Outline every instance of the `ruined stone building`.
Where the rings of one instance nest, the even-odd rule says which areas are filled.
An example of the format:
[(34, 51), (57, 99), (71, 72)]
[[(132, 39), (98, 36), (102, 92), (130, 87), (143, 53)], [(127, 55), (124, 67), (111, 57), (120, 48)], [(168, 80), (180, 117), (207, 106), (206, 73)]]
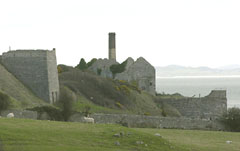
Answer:
[(35, 95), (49, 103), (53, 103), (57, 101), (59, 94), (59, 84), (57, 68), (56, 55), (55, 49), (51, 50), (53, 51), (45, 50), (23, 50), (9, 51), (5, 53), (4, 52), (0, 58), (0, 63), (4, 65), (4, 67), (33, 92)]
[(161, 100), (161, 101), (170, 105), (174, 107), (180, 112), (182, 116), (187, 117), (205, 119), (214, 119), (220, 117), (224, 113), (227, 111), (227, 101), (226, 90), (212, 90), (208, 96), (198, 98), (192, 97), (186, 97), (178, 99), (171, 99)]
[(155, 95), (155, 68), (147, 61), (142, 57), (138, 58), (135, 62), (132, 58), (128, 58), (125, 62), (125, 69), (121, 73), (113, 74), (110, 68), (112, 65), (119, 64), (116, 60), (116, 46), (115, 33), (109, 33), (109, 58), (107, 59), (99, 59), (95, 62), (94, 62), (92, 66), (88, 68), (88, 69), (93, 71), (103, 77), (106, 77), (120, 80), (124, 80), (130, 82), (136, 82), (139, 88), (152, 94)]

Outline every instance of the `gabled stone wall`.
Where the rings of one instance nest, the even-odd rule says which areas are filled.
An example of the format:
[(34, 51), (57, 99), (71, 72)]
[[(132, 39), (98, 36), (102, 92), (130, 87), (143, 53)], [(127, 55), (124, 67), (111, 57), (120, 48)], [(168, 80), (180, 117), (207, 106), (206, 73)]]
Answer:
[[(101, 76), (107, 78), (112, 78), (114, 79), (127, 81), (131, 83), (132, 82), (136, 82), (139, 88), (152, 94), (155, 95), (155, 68), (148, 62), (143, 58), (141, 57), (135, 61), (131, 58), (129, 58), (125, 61), (127, 61), (125, 68), (125, 69), (122, 73), (118, 73), (114, 76), (110, 69), (111, 66), (115, 64), (119, 64), (119, 63), (112, 59), (108, 60), (109, 59), (99, 59), (95, 62), (94, 62), (92, 66), (88, 68), (90, 70)], [(97, 70), (101, 70), (101, 71), (100, 75)]]

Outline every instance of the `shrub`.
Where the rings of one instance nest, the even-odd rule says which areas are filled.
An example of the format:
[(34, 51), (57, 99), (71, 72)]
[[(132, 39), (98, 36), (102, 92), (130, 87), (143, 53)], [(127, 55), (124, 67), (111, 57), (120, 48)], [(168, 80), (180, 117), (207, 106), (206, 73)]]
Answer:
[(0, 113), (4, 110), (8, 109), (8, 108), (10, 105), (10, 97), (7, 95), (1, 92), (0, 93)]
[(62, 121), (63, 119), (62, 113), (61, 110), (52, 106), (38, 106), (40, 107), (35, 107), (30, 109), (26, 109), (29, 110), (38, 112), (39, 115), (40, 113), (40, 115), (44, 113), (45, 112), (47, 113), (50, 118), (50, 120), (58, 121)]
[(118, 108), (123, 109), (125, 107), (119, 102), (117, 102), (115, 103)]
[(61, 67), (62, 66), (57, 66), (58, 73), (62, 73), (63, 71)]
[(69, 117), (72, 115), (73, 111), (73, 103), (74, 99), (71, 91), (66, 88), (62, 87), (61, 89), (60, 87), (60, 95), (59, 100), (57, 104), (62, 110), (62, 114), (64, 121), (68, 121)]
[(82, 70), (83, 70), (87, 69), (87, 65), (84, 59), (85, 58), (81, 58), (80, 62), (75, 68)]
[(88, 69), (91, 65), (92, 66), (93, 63), (97, 61), (97, 60), (98, 59), (94, 58), (89, 62), (87, 63), (87, 67)]
[(130, 88), (127, 87), (129, 86), (124, 85), (120, 85), (119, 88), (121, 91), (127, 95), (130, 95), (131, 90), (130, 92)]
[(91, 113), (90, 114), (91, 107), (88, 105), (87, 104), (84, 108), (84, 111), (83, 112), (85, 117), (88, 117)]
[(144, 112), (145, 117), (146, 116), (150, 116), (151, 114), (148, 112)]
[(127, 64), (127, 60), (122, 63), (120, 64), (114, 64), (110, 66), (110, 70), (113, 74), (114, 77), (117, 73), (121, 73), (124, 72), (126, 64)]
[(223, 115), (221, 120), (227, 128), (231, 131), (238, 131), (239, 133), (240, 129), (240, 108), (233, 107), (233, 108), (228, 109), (227, 113), (223, 114)]

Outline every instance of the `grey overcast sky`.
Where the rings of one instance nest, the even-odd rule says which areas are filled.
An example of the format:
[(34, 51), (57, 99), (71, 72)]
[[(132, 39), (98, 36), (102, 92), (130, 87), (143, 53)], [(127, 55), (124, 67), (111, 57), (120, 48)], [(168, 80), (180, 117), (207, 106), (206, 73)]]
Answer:
[(116, 32), (117, 59), (120, 63), (128, 57), (132, 57), (135, 59), (142, 56), (155, 66), (163, 66), (173, 64), (188, 66), (203, 66), (216, 67), (231, 64), (240, 64), (240, 0), (0, 0), (0, 53), (8, 51), (10, 45), (12, 50), (19, 49), (49, 49), (56, 48), (58, 63), (75, 66), (81, 58), (85, 58), (87, 62), (92, 58), (108, 58), (108, 32)]

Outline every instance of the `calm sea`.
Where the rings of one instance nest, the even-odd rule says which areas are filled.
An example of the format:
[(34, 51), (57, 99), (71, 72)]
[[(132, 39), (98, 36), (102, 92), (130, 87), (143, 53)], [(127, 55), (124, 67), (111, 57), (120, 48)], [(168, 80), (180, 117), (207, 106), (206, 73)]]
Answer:
[(234, 107), (232, 106), (240, 107), (240, 76), (229, 76), (227, 77), (158, 77), (157, 80), (157, 92), (160, 93), (164, 92), (165, 93), (171, 94), (175, 93), (179, 93), (185, 96), (194, 96), (199, 97), (199, 93), (201, 97), (209, 94), (211, 90), (227, 90), (228, 107)]

